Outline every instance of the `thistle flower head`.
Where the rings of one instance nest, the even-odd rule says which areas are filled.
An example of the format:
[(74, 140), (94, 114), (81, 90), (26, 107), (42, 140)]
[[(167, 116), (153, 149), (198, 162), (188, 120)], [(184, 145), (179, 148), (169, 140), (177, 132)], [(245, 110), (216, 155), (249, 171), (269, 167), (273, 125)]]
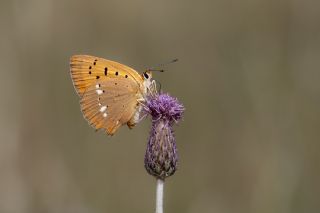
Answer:
[(148, 173), (156, 177), (164, 180), (165, 178), (170, 176), (174, 174), (177, 168), (177, 164), (178, 158), (173, 129), (173, 124), (178, 122), (182, 117), (184, 109), (183, 105), (179, 103), (177, 99), (172, 97), (167, 94), (159, 94), (148, 99), (144, 110), (152, 116), (152, 126), (145, 156), (145, 167)]
[(183, 105), (178, 102), (177, 98), (175, 98), (167, 94), (159, 94), (152, 98), (149, 98), (147, 101), (145, 110), (152, 116), (153, 120), (163, 119), (164, 120), (173, 121), (178, 122), (182, 117), (182, 116), (184, 109)]

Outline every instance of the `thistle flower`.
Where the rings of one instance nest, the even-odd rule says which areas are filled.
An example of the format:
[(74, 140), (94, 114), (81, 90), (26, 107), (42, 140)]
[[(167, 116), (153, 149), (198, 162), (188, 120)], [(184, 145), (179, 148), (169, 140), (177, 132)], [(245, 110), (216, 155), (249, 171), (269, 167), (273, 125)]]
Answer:
[(146, 105), (144, 110), (151, 115), (152, 119), (152, 126), (144, 160), (146, 170), (149, 174), (154, 176), (159, 179), (163, 180), (168, 177), (174, 174), (177, 168), (178, 157), (173, 128), (173, 124), (178, 122), (182, 117), (184, 109), (183, 105), (179, 103), (177, 99), (167, 94), (161, 94), (153, 96), (147, 99)]

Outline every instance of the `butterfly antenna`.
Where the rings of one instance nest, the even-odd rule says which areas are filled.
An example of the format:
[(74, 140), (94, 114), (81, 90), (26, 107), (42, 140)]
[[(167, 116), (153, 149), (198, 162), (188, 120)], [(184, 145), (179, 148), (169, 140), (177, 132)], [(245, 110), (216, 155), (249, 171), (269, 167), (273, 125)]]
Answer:
[(156, 65), (155, 66), (148, 69), (146, 70), (149, 71), (155, 71), (164, 72), (164, 69), (157, 69), (154, 67), (163, 67), (164, 66), (178, 61), (177, 57), (176, 59), (171, 60), (167, 62)]
[(151, 68), (147, 69), (147, 71), (151, 71), (164, 72), (166, 70), (162, 69), (156, 69)]
[(178, 61), (177, 57), (176, 59), (171, 60), (167, 62), (156, 65), (155, 67), (163, 67), (164, 66)]

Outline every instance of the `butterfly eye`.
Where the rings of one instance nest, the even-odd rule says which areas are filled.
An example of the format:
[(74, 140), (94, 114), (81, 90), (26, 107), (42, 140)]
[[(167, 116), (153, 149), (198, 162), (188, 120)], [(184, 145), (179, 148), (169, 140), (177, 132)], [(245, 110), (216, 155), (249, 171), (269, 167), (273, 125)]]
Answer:
[(147, 80), (149, 77), (150, 76), (146, 73), (143, 73), (144, 76)]

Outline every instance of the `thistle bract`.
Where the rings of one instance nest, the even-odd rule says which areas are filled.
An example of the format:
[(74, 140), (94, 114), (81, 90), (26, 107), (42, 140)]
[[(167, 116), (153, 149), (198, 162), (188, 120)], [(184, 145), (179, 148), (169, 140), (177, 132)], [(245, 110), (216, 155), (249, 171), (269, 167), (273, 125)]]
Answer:
[(174, 174), (177, 168), (178, 157), (174, 134), (173, 129), (173, 124), (178, 122), (182, 117), (184, 109), (183, 105), (179, 103), (177, 99), (172, 97), (167, 94), (161, 94), (149, 98), (146, 103), (145, 110), (152, 118), (152, 126), (145, 156), (145, 167), (148, 173), (156, 177), (164, 180), (165, 178), (170, 176)]

